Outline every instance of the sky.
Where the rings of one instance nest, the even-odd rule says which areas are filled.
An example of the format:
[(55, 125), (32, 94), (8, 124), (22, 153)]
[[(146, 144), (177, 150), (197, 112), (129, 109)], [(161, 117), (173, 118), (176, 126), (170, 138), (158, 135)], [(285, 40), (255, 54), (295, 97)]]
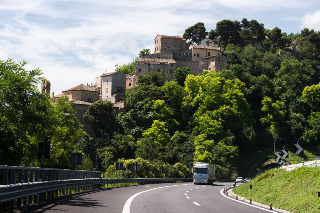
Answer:
[(250, 20), (254, 19), (263, 24), (268, 30), (278, 26), (284, 33), (299, 33), (304, 28), (320, 31), (320, 0), (314, 0), (231, 0), (117, 0), (0, 0), (0, 60), (6, 60), (10, 58), (17, 62), (24, 61), (28, 62), (26, 69), (30, 70), (38, 68), (43, 72), (43, 76), (51, 82), (51, 92), (58, 94), (80, 84), (95, 83), (95, 78), (106, 72), (113, 72), (116, 64), (120, 65), (128, 63), (136, 58), (142, 49), (148, 49), (153, 50), (154, 40), (157, 34), (176, 36), (181, 36), (187, 28), (199, 22), (204, 22), (207, 32), (215, 28), (217, 22), (225, 19), (241, 21), (244, 17)]

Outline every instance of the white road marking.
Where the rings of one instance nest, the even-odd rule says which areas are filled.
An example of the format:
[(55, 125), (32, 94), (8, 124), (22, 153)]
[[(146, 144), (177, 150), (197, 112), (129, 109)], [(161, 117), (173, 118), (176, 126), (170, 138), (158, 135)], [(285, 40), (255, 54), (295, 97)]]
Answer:
[[(152, 191), (158, 189), (164, 188), (164, 187), (168, 188), (166, 187), (172, 187), (170, 186), (166, 186), (162, 187), (159, 187), (146, 190), (135, 194), (130, 197), (126, 202), (123, 208), (123, 209), (122, 213), (130, 213), (130, 207), (132, 202), (134, 198), (141, 194), (145, 193), (146, 192)], [(144, 187), (151, 187), (147, 185), (147, 186)], [(174, 186), (179, 186), (177, 185), (171, 185)]]
[(200, 187), (195, 187), (198, 188)]
[(187, 193), (183, 194), (186, 195), (187, 195)]
[(234, 200), (236, 199), (231, 198), (223, 193), (223, 188), (220, 192), (220, 194), (227, 198), (240, 203), (250, 206), (256, 208), (269, 212), (276, 213), (278, 212), (270, 210), (260, 207), (250, 204), (244, 202), (239, 200)]
[(192, 202), (196, 205), (198, 206), (202, 206), (196, 202)]
[(186, 191), (187, 194), (189, 191)]
[(187, 199), (190, 199), (190, 197), (186, 196)]

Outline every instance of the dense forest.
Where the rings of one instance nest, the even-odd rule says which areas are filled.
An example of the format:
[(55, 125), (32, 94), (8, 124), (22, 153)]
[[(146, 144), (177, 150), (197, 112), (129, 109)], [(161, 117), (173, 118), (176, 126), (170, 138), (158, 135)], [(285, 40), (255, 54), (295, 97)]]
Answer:
[[(240, 22), (236, 21), (224, 20), (217, 23), (216, 29), (209, 32), (210, 39), (218, 39), (228, 60), (228, 68), (220, 72), (206, 71), (197, 76), (191, 75), (189, 68), (177, 68), (174, 73), (174, 79), (170, 82), (163, 73), (153, 71), (147, 75), (139, 76), (138, 85), (127, 91), (125, 106), (125, 113), (116, 113), (110, 102), (100, 101), (93, 103), (84, 115), (84, 119), (93, 125), (97, 136), (92, 138), (82, 131), (80, 122), (74, 117), (73, 102), (68, 102), (66, 97), (59, 99), (58, 104), (51, 104), (49, 95), (38, 93), (36, 86), (42, 79), (40, 70), (26, 71), (23, 63), (18, 64), (10, 60), (0, 62), (0, 136), (1, 140), (0, 155), (0, 164), (15, 165), (40, 166), (42, 157), (37, 154), (38, 143), (46, 136), (50, 136), (51, 148), (51, 158), (44, 161), (46, 167), (71, 168), (70, 157), (76, 144), (83, 154), (85, 160), (79, 169), (93, 169), (93, 162), (102, 162), (97, 168), (106, 171), (110, 176), (115, 170), (115, 162), (120, 160), (124, 163), (125, 171), (121, 174), (126, 177), (189, 177), (191, 165), (197, 161), (211, 162), (217, 165), (218, 178), (229, 178), (237, 175), (240, 165), (239, 156), (249, 155), (252, 150), (259, 150), (267, 147), (272, 148), (274, 143), (288, 145), (298, 142), (302, 144), (311, 144), (318, 149), (318, 139), (320, 135), (320, 86), (319, 82), (320, 68), (320, 32), (304, 29), (298, 34), (287, 34), (277, 27), (271, 30), (265, 29), (263, 24), (253, 20), (244, 19)], [(191, 43), (197, 43), (206, 37), (206, 30), (203, 23), (198, 23), (185, 30), (183, 37)], [(134, 61), (127, 65), (117, 66), (118, 71), (128, 72), (134, 70)], [(133, 165), (137, 160), (140, 165), (136, 175), (133, 169)], [(149, 54), (149, 50), (142, 50), (141, 55)]]

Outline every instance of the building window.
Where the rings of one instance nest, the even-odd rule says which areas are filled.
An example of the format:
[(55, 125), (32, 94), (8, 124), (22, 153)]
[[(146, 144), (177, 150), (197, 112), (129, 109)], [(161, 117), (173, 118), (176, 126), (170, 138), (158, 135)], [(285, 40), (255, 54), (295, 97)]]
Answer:
[(179, 52), (179, 56), (181, 56), (181, 52)]
[(150, 63), (148, 63), (148, 66), (150, 66)]
[(141, 72), (141, 68), (138, 68), (138, 72)]
[(151, 68), (148, 68), (148, 74), (151, 70)]
[(196, 54), (193, 55), (196, 56)]
[(171, 67), (173, 67), (173, 64), (171, 62)]
[(131, 83), (129, 83), (129, 86), (131, 86)]
[(108, 79), (106, 82), (107, 86), (108, 84)]
[(197, 57), (199, 57), (199, 53), (197, 53)]
[(157, 69), (157, 72), (160, 72), (160, 69)]
[(108, 93), (108, 88), (106, 88), (106, 93)]
[(88, 98), (88, 102), (90, 103), (91, 102), (91, 98)]
[(183, 54), (185, 55), (185, 58), (188, 58), (188, 53)]
[(208, 52), (208, 56), (210, 56), (210, 52)]
[(173, 71), (171, 70), (173, 69), (170, 69), (170, 73), (171, 75)]

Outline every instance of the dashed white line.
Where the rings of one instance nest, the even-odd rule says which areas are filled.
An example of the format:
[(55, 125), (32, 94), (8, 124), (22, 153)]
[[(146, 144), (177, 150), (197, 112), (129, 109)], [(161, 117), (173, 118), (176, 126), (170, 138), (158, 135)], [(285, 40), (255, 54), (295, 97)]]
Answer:
[(186, 196), (187, 199), (190, 199), (190, 197)]
[(187, 194), (189, 191), (186, 191)]
[(196, 205), (198, 206), (202, 206), (196, 202), (192, 202)]
[(183, 194), (186, 195), (187, 195), (187, 193)]

